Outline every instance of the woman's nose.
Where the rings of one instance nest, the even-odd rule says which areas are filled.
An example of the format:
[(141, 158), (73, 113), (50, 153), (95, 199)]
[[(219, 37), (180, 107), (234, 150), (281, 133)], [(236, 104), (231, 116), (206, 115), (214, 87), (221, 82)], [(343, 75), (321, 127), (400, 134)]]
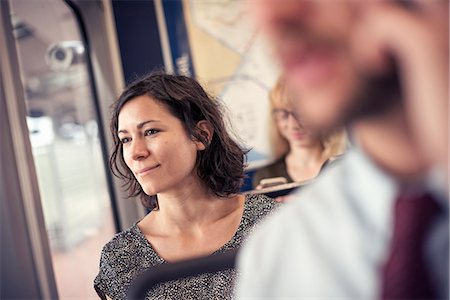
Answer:
[(130, 154), (133, 160), (140, 160), (146, 158), (149, 154), (150, 153), (145, 142), (143, 140), (139, 139), (135, 139), (131, 141)]

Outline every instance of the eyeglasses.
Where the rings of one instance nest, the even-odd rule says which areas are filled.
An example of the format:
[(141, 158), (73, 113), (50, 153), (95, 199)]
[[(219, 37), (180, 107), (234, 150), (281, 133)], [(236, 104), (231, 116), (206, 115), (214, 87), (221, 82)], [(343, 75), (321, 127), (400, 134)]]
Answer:
[(272, 111), (272, 115), (275, 120), (279, 122), (284, 122), (288, 121), (290, 114), (298, 123), (299, 121), (299, 119), (295, 112), (283, 109), (273, 109)]

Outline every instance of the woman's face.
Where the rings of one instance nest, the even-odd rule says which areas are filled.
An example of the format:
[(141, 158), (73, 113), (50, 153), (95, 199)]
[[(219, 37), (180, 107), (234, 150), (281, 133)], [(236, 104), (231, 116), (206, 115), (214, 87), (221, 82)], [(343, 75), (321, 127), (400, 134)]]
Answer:
[(300, 119), (290, 107), (282, 106), (279, 107), (275, 107), (272, 111), (272, 115), (280, 133), (289, 143), (291, 145), (306, 146), (311, 145), (316, 143), (320, 143), (319, 137), (310, 130), (306, 129), (299, 121)]
[(154, 101), (151, 97), (144, 95), (135, 98), (126, 103), (120, 111), (118, 119), (118, 135), (123, 147), (123, 156), (127, 165), (132, 172), (146, 194), (151, 195), (166, 192), (189, 185), (198, 180), (195, 169), (197, 151), (205, 149), (204, 144), (192, 140), (188, 135), (181, 121), (170, 113), (164, 105)]

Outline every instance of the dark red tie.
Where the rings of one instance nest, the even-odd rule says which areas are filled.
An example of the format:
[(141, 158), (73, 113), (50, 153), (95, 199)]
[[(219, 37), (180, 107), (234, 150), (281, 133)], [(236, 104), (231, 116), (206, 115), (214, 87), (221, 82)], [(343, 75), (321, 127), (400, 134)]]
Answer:
[(428, 194), (424, 194), (417, 197), (405, 196), (400, 196), (396, 201), (394, 215), (394, 230), (391, 247), (391, 252), (385, 265), (382, 270), (382, 299), (436, 299), (437, 294), (433, 288), (428, 268), (424, 258), (425, 247), (427, 234), (432, 224), (433, 218), (439, 213), (439, 208), (433, 198)]

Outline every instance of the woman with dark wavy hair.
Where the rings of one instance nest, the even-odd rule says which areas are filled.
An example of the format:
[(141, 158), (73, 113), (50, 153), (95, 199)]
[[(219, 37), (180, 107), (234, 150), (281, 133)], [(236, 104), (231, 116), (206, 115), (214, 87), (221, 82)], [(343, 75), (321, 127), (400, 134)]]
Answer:
[[(224, 252), (240, 247), (241, 243), (257, 220), (269, 213), (278, 204), (263, 196), (252, 196), (239, 194), (244, 175), (244, 168), (246, 151), (236, 143), (226, 130), (220, 103), (208, 95), (197, 81), (184, 76), (154, 73), (136, 81), (128, 86), (113, 106), (113, 112), (110, 125), (114, 141), (114, 149), (109, 162), (113, 173), (125, 181), (124, 185), (130, 197), (139, 196), (151, 212), (128, 229), (116, 235), (103, 249), (100, 264), (100, 271), (94, 282), (95, 288), (101, 299), (123, 299), (132, 280), (149, 267), (195, 257)], [(184, 279), (162, 284), (149, 291), (148, 298), (188, 298), (196, 299), (203, 298), (214, 299), (231, 297), (235, 275), (233, 270)]]

